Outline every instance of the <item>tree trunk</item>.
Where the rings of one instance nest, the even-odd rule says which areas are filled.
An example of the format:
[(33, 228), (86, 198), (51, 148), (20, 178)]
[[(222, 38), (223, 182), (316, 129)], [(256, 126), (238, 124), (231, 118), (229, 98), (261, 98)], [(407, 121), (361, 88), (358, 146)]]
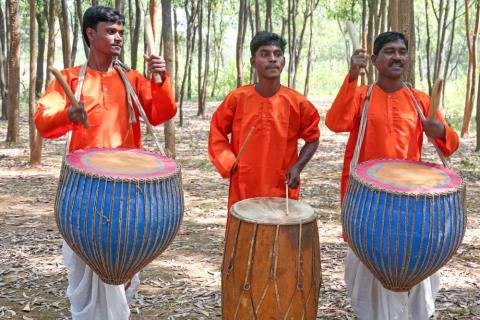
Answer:
[(175, 101), (178, 102), (179, 98), (180, 91), (179, 64), (180, 50), (179, 45), (180, 47), (178, 32), (178, 22), (177, 17), (176, 8), (173, 9), (174, 25), (174, 62), (175, 60), (174, 67), (174, 80), (175, 86), (174, 84), (175, 92)]
[[(82, 1), (80, 0), (75, 0), (75, 4), (76, 8), (77, 18), (79, 26), (82, 26), (83, 15), (82, 6)], [(85, 56), (88, 60), (89, 54), (89, 47), (88, 47), (86, 42), (82, 34), (82, 40)], [(131, 12), (128, 13), (131, 15)], [(130, 32), (130, 36), (131, 38), (131, 34)]]
[(64, 68), (72, 67), (71, 55), (72, 57), (71, 50), (70, 27), (68, 10), (66, 0), (61, 0), (61, 14), (59, 17), (59, 23), (61, 35), (62, 43), (62, 48)]
[(115, 9), (121, 13), (123, 14), (124, 13), (125, 1), (123, 0), (115, 0)]
[[(71, 55), (71, 65), (74, 66), (75, 64), (76, 56), (78, 48), (78, 41), (80, 29), (80, 25), (78, 23), (75, 18), (77, 9), (76, 8), (74, 9), (75, 13), (71, 20), (72, 22), (73, 37)], [(122, 52), (123, 54), (123, 49)]]
[(398, 31), (399, 29), (399, 20), (398, 5), (398, 1), (400, 0), (389, 0), (389, 15), (390, 29), (393, 31)]
[[(213, 35), (215, 47), (214, 52), (215, 50), (214, 61), (214, 77), (212, 86), (212, 90), (210, 96), (212, 99), (215, 95), (215, 91), (217, 86), (217, 82), (219, 73), (222, 50), (223, 35), (225, 31), (225, 27), (223, 17), (224, 7), (223, 3), (221, 10), (218, 15), (219, 19), (218, 24), (215, 21), (212, 26), (213, 28)], [(217, 32), (217, 25), (219, 30)], [(212, 12), (215, 14), (215, 10)]]
[(403, 33), (407, 39), (409, 44), (409, 53), (410, 65), (409, 69), (404, 72), (404, 77), (406, 81), (411, 83), (414, 87), (415, 83), (415, 61), (416, 57), (415, 42), (414, 25), (413, 21), (414, 15), (413, 0), (399, 0), (397, 9), (398, 15), (398, 23), (399, 23), (397, 31)]
[(197, 63), (197, 116), (201, 115), (203, 108), (202, 104), (203, 100), (202, 93), (203, 95), (202, 81), (203, 67), (202, 69), (203, 61), (203, 0), (198, 0), (197, 4), (198, 4), (198, 40)]
[(236, 52), (236, 57), (237, 79), (237, 87), (243, 86), (243, 54), (244, 38), (246, 26), (246, 17), (247, 19), (246, 10), (246, 0), (240, 0), (239, 3), (238, 27), (237, 33)]
[(266, 9), (265, 26), (265, 30), (271, 32), (273, 28), (272, 25), (272, 0), (266, 0)]
[(140, 34), (141, 12), (140, 4), (140, 0), (135, 0), (135, 27), (134, 27), (131, 51), (131, 68), (133, 69), (137, 69), (137, 61), (138, 49)]
[[(308, 53), (307, 60), (306, 75), (304, 89), (304, 96), (308, 96), (309, 90), (309, 82), (310, 78), (312, 54), (313, 24), (313, 10), (312, 8), (312, 13), (309, 17), (309, 36)], [(311, 3), (313, 2), (312, 0)]]
[(36, 130), (34, 122), (34, 116), (36, 109), (36, 89), (37, 63), (36, 50), (37, 46), (36, 20), (36, 0), (29, 0), (30, 8), (30, 73), (29, 96), (29, 129), (30, 165), (39, 165), (41, 161), (42, 143), (42, 138)]
[(6, 142), (16, 144), (20, 142), (19, 127), (19, 111), (20, 61), (20, 47), (21, 43), (20, 34), (20, 24), (19, 1), (15, 0), (10, 0), (8, 3), (9, 23), (10, 37), (9, 64), (8, 93), (8, 125), (6, 138)]
[(6, 41), (4, 36), (6, 33), (5, 26), (4, 24), (6, 20), (4, 16), (2, 7), (0, 4), (0, 91), (1, 109), (1, 113), (0, 120), (5, 120), (8, 118), (7, 113), (7, 81), (6, 83), (7, 77), (7, 46)]
[(470, 34), (470, 24), (469, 13), (468, 0), (465, 0), (465, 14), (466, 32), (467, 44), (469, 55), (469, 60), (467, 74), (467, 81), (466, 102), (465, 104), (463, 121), (461, 133), (461, 137), (468, 133), (470, 124), (476, 92), (476, 87), (475, 83), (476, 79), (476, 72), (477, 54), (476, 50), (477, 46), (479, 29), (479, 17), (480, 5), (478, 1), (476, 1), (476, 7), (475, 25), (474, 30), (472, 34)]
[[(171, 4), (171, 0), (161, 0), (162, 10), (162, 35), (164, 47), (164, 57), (166, 64), (166, 68), (169, 75), (173, 74), (174, 62), (173, 35), (172, 31)], [(165, 144), (165, 150), (168, 157), (175, 158), (176, 154), (175, 145), (175, 128), (173, 120), (169, 120), (164, 124)]]
[[(54, 62), (55, 46), (55, 0), (48, 0), (49, 4), (48, 19), (48, 28), (49, 32), (48, 32), (47, 55), (47, 69), (49, 66), (53, 66)], [(46, 89), (52, 77), (50, 72), (47, 72), (46, 75), (45, 85), (45, 89)]]
[(207, 26), (207, 33), (205, 53), (205, 68), (203, 78), (203, 82), (201, 90), (201, 96), (202, 98), (197, 115), (203, 118), (205, 115), (206, 97), (207, 93), (209, 68), (210, 62), (210, 39), (211, 33), (210, 35), (211, 18), (212, 6), (213, 0), (208, 0)]

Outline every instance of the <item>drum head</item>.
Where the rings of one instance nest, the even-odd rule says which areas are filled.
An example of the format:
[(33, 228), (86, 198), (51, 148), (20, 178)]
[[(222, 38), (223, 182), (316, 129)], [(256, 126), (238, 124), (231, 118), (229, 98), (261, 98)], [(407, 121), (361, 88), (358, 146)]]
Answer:
[(286, 213), (286, 198), (252, 198), (240, 201), (234, 204), (231, 209), (231, 214), (241, 220), (248, 222), (261, 224), (284, 225), (290, 225), (310, 222), (316, 219), (313, 208), (304, 202), (289, 199), (288, 216)]
[(371, 160), (360, 164), (355, 168), (354, 173), (357, 179), (368, 184), (386, 191), (411, 193), (415, 194), (424, 193), (439, 193), (459, 188), (463, 183), (462, 177), (452, 170), (432, 163), (405, 160), (389, 159), (382, 159), (380, 160)]
[(174, 160), (158, 154), (144, 150), (119, 148), (114, 149), (92, 148), (75, 151), (67, 155), (66, 160), (71, 167), (80, 171), (97, 175), (115, 178), (148, 179), (168, 176), (177, 172), (177, 165)]

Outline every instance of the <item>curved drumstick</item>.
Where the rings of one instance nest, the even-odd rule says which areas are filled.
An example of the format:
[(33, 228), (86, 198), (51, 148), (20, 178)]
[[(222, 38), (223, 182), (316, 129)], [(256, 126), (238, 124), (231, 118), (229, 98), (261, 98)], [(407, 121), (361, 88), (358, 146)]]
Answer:
[[(77, 101), (77, 100), (71, 89), (62, 75), (58, 70), (51, 66), (48, 67), (48, 68), (50, 72), (54, 75), (56, 79), (59, 83), (64, 91), (67, 97), (70, 102), (70, 104), (78, 108), (83, 106)], [(89, 127), (88, 122), (89, 121), (85, 118), (82, 122), (84, 128), (88, 128)]]
[[(353, 51), (355, 51), (362, 48), (360, 47), (358, 40), (358, 34), (357, 30), (355, 26), (352, 21), (347, 21), (346, 23), (346, 27), (350, 37), (351, 41), (352, 41)], [(366, 73), (365, 72), (364, 68), (361, 68), (359, 73), (361, 74), (359, 75), (363, 75)]]
[[(145, 18), (145, 30), (147, 43), (149, 54), (149, 55), (154, 54), (156, 46), (155, 45), (155, 41), (153, 33), (151, 20), (150, 15), (146, 15)], [(156, 83), (161, 84), (162, 83), (162, 79), (160, 74), (158, 73), (154, 73), (153, 75)]]
[(255, 128), (254, 125), (250, 130), (244, 142), (241, 147), (234, 163), (232, 167), (231, 171), (235, 170), (242, 155), (250, 139)]
[(439, 107), (440, 102), (442, 93), (443, 83), (443, 79), (439, 79), (435, 81), (432, 91), (430, 106), (429, 119), (431, 120), (435, 118), (435, 115)]

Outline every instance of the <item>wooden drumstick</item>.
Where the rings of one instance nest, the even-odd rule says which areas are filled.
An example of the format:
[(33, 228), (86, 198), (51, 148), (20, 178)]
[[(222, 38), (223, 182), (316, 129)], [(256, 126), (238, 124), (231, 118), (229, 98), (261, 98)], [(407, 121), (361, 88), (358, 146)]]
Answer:
[(252, 127), (249, 132), (245, 140), (245, 141), (241, 147), (234, 163), (231, 170), (234, 171), (237, 166), (240, 159), (250, 139), (255, 128), (256, 127)]
[[(355, 26), (351, 21), (347, 21), (346, 23), (346, 27), (350, 37), (352, 43), (353, 49), (353, 51), (355, 51), (362, 48), (360, 47), (358, 40), (358, 34), (357, 30)], [(360, 75), (364, 75), (366, 73), (365, 72), (364, 68), (361, 68), (359, 72)]]
[[(148, 51), (149, 55), (155, 54), (154, 53), (156, 48), (155, 41), (153, 33), (152, 25), (150, 15), (146, 15), (145, 18), (145, 31), (147, 43)], [(154, 73), (153, 75), (156, 83), (161, 84), (162, 83), (162, 79), (160, 74), (158, 73)]]
[(285, 185), (286, 187), (286, 214), (288, 217), (289, 213), (289, 200), (288, 187), (288, 183), (287, 181)]
[(442, 93), (443, 83), (443, 79), (439, 79), (435, 81), (432, 91), (430, 106), (429, 119), (432, 120), (435, 118), (436, 113), (439, 108)]
[[(54, 75), (56, 79), (59, 83), (63, 89), (67, 97), (70, 102), (70, 104), (78, 108), (83, 107), (77, 100), (71, 89), (62, 75), (58, 70), (51, 66), (48, 67), (48, 68), (50, 72)], [(89, 128), (88, 121), (86, 117), (82, 123), (85, 128)]]

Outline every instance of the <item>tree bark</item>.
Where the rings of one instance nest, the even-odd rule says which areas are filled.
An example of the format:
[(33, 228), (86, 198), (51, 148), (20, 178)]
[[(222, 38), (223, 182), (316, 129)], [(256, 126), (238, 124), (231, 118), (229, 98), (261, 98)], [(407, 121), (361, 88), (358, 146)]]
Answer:
[[(171, 0), (161, 0), (162, 10), (162, 35), (164, 47), (164, 57), (166, 62), (166, 66), (168, 74), (173, 74), (174, 63), (173, 36), (172, 29), (171, 4)], [(176, 155), (175, 144), (175, 129), (173, 120), (169, 120), (164, 124), (165, 144), (165, 150), (168, 156), (174, 159)]]
[(174, 84), (175, 90), (175, 100), (177, 103), (179, 99), (180, 89), (179, 66), (180, 50), (179, 45), (180, 47), (178, 32), (178, 22), (177, 17), (176, 8), (173, 8), (174, 26), (174, 62), (175, 60), (174, 67), (174, 80), (175, 86)]
[(133, 69), (137, 69), (137, 61), (138, 49), (140, 34), (141, 12), (140, 4), (140, 0), (135, 0), (135, 20), (133, 34), (132, 40), (131, 55), (131, 68)]
[(243, 52), (244, 38), (246, 26), (246, 21), (247, 17), (246, 12), (246, 0), (240, 0), (239, 3), (238, 27), (237, 35), (236, 50), (236, 57), (237, 79), (237, 87), (243, 86), (243, 76), (244, 78), (243, 69)]
[(20, 142), (19, 127), (19, 111), (20, 61), (20, 48), (21, 44), (20, 35), (20, 25), (19, 0), (10, 0), (8, 3), (10, 42), (9, 58), (8, 99), (8, 125), (7, 129), (6, 142), (16, 144)]
[[(306, 75), (304, 89), (304, 96), (308, 96), (309, 92), (309, 83), (310, 77), (312, 53), (313, 27), (313, 10), (312, 8), (312, 13), (309, 17), (309, 38), (308, 51), (307, 60)], [(312, 3), (313, 5), (313, 1), (309, 1)]]
[(415, 84), (415, 62), (416, 56), (415, 43), (414, 22), (413, 24), (414, 13), (414, 9), (413, 0), (399, 0), (397, 12), (398, 12), (398, 23), (399, 23), (397, 31), (403, 33), (407, 39), (409, 44), (409, 55), (410, 65), (409, 69), (405, 71), (404, 76), (405, 80), (409, 82), (414, 86)]
[[(55, 46), (55, 0), (48, 0), (49, 4), (48, 19), (48, 32), (47, 55), (47, 69), (49, 66), (53, 66), (54, 62)], [(52, 77), (50, 72), (47, 72), (46, 75), (45, 85), (45, 89), (46, 89)]]
[(4, 16), (2, 7), (0, 4), (0, 98), (2, 102), (1, 105), (1, 113), (0, 120), (7, 120), (8, 116), (7, 113), (7, 95), (8, 91), (7, 82), (6, 83), (8, 73), (7, 70), (8, 69), (7, 62), (7, 45), (6, 40), (4, 36), (6, 34), (5, 25), (6, 20)]
[(37, 58), (36, 53), (37, 46), (36, 15), (36, 0), (29, 0), (30, 8), (30, 68), (29, 99), (29, 136), (30, 156), (29, 165), (39, 165), (41, 161), (42, 143), (42, 138), (36, 130), (34, 122), (34, 116), (36, 109), (36, 90), (37, 64)]
[[(77, 18), (79, 26), (82, 26), (83, 15), (82, 6), (82, 1), (80, 0), (75, 0), (75, 4), (76, 8)], [(82, 34), (82, 40), (85, 56), (87, 59), (89, 55), (89, 48)], [(130, 32), (130, 36), (131, 38), (131, 34)]]
[(205, 113), (206, 99), (209, 75), (210, 55), (210, 40), (211, 32), (210, 34), (211, 18), (212, 6), (213, 0), (208, 0), (207, 25), (207, 35), (206, 39), (205, 58), (205, 68), (203, 77), (203, 81), (201, 91), (201, 103), (198, 110), (197, 116), (205, 117)]
[(61, 0), (61, 14), (59, 17), (59, 23), (61, 35), (62, 43), (62, 48), (64, 68), (72, 67), (72, 62), (71, 58), (72, 54), (71, 47), (70, 30), (69, 17), (67, 5), (66, 0)]
[(203, 104), (203, 96), (202, 98), (203, 92), (202, 83), (203, 67), (202, 69), (203, 61), (203, 4), (203, 0), (198, 0), (197, 5), (198, 3), (197, 11), (198, 9), (198, 40), (197, 63), (197, 116), (201, 116), (203, 108), (202, 102)]
[(273, 8), (272, 4), (272, 0), (266, 0), (266, 9), (265, 26), (265, 30), (271, 32), (273, 28), (272, 23), (272, 8)]

